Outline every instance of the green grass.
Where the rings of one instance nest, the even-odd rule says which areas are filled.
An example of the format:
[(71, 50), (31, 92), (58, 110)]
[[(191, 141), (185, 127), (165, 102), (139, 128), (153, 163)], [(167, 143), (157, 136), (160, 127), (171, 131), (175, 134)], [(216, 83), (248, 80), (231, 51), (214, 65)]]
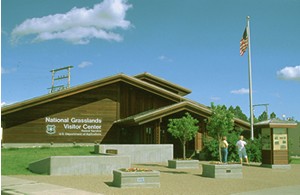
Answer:
[(300, 159), (292, 159), (290, 163), (291, 164), (300, 164)]
[(93, 147), (81, 147), (76, 146), (72, 147), (52, 147), (30, 148), (15, 148), (1, 149), (1, 169), (2, 175), (33, 175), (35, 174), (28, 170), (29, 163), (46, 158), (50, 156), (72, 156), (81, 155), (79, 156), (88, 155), (93, 155)]

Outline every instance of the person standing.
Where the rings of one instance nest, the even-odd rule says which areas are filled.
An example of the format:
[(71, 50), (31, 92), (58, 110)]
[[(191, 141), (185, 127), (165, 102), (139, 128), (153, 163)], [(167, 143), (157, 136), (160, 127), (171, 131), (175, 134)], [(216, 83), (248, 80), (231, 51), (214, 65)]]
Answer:
[(225, 136), (223, 136), (221, 141), (220, 142), (221, 153), (222, 161), (223, 163), (227, 163), (228, 150), (228, 146), (227, 137)]
[(244, 158), (248, 166), (248, 164), (249, 164), (246, 151), (245, 145), (247, 145), (247, 144), (243, 139), (245, 138), (241, 135), (239, 138), (239, 141), (237, 141), (236, 146), (237, 147), (240, 160), (241, 165), (243, 162), (243, 158)]

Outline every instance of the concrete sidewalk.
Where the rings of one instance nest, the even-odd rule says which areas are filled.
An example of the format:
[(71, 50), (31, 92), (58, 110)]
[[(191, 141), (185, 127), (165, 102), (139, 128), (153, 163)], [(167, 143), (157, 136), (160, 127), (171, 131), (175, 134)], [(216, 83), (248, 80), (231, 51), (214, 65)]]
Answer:
[[(7, 176), (2, 176), (1, 179), (2, 186), (1, 193), (3, 195), (41, 195), (39, 194), (48, 195), (70, 195), (68, 194), (77, 195), (101, 195), (98, 193), (94, 193), (76, 189), (69, 188), (61, 186), (43, 183), (38, 182), (30, 180), (21, 179)], [(293, 186), (286, 186), (282, 187), (270, 188), (260, 190), (237, 193), (231, 195), (283, 195), (281, 194), (290, 195), (294, 195), (299, 194), (300, 190), (300, 185), (295, 185)]]
[(70, 195), (68, 194), (77, 195), (93, 195), (100, 194), (70, 188), (44, 183), (37, 182), (35, 181), (22, 179), (6, 176), (1, 176), (1, 194), (4, 195), (39, 195), (41, 194), (46, 195)]
[(252, 191), (245, 192), (232, 194), (233, 195), (284, 195), (296, 195), (300, 193), (300, 185), (296, 185), (294, 186), (286, 186), (282, 187), (268, 188), (260, 190)]
[(96, 194), (115, 195), (119, 194), (126, 195), (134, 195), (138, 194), (149, 195), (169, 195), (178, 194), (183, 195), (187, 194), (192, 195), (202, 194), (207, 195), (223, 194), (230, 195), (281, 195), (283, 194), (298, 195), (300, 191), (300, 165), (296, 164), (291, 165), (291, 169), (274, 169), (262, 167), (254, 164), (250, 166), (243, 166), (243, 179), (218, 179), (203, 177), (201, 165), (198, 169), (171, 169), (167, 167), (166, 163), (154, 164), (149, 164), (134, 164), (134, 167), (137, 167), (160, 171), (160, 180), (161, 186), (158, 188), (119, 188), (112, 185), (113, 175), (100, 175), (60, 176), (38, 175), (26, 175), (2, 176), (2, 194), (8, 194), (13, 195), (21, 194), (34, 195), (38, 194), (47, 195), (65, 195), (69, 194), (80, 195), (91, 195)]

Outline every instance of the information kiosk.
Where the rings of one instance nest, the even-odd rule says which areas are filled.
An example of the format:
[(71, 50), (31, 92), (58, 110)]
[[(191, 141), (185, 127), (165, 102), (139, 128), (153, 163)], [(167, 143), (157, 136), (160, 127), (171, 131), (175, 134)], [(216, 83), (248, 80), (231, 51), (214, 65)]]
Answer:
[(257, 123), (254, 125), (256, 128), (261, 129), (262, 143), (262, 166), (266, 167), (275, 168), (290, 168), (289, 162), (288, 141), (288, 129), (297, 127), (297, 123), (289, 121), (285, 121), (277, 119), (271, 119), (269, 120)]

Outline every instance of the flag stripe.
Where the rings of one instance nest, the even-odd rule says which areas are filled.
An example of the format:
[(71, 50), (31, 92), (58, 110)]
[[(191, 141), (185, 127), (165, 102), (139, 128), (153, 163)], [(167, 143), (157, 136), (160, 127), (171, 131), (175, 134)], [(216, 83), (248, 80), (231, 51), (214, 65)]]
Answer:
[(240, 56), (244, 56), (243, 55), (246, 51), (246, 50), (248, 47), (248, 41), (247, 28), (245, 28), (242, 39), (240, 41)]

